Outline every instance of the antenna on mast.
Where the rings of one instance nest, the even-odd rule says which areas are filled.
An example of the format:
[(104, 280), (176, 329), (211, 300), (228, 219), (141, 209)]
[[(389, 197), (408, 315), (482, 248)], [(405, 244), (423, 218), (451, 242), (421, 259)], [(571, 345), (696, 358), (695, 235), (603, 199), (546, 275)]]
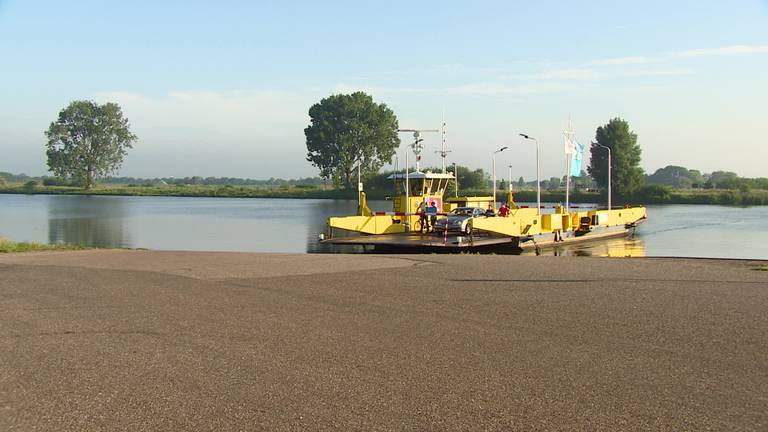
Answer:
[(416, 172), (420, 172), (420, 167), (421, 153), (423, 149), (424, 145), (422, 144), (423, 140), (421, 137), (422, 133), (427, 132), (441, 132), (436, 129), (398, 129), (398, 132), (413, 132), (414, 142), (408, 145), (412, 148), (414, 154), (416, 157)]
[(442, 161), (442, 172), (446, 174), (446, 170), (445, 159), (447, 155), (452, 150), (446, 150), (445, 145), (446, 147), (446, 134), (445, 127), (446, 125), (444, 113), (443, 111), (441, 126), (441, 150), (434, 152), (440, 154)]

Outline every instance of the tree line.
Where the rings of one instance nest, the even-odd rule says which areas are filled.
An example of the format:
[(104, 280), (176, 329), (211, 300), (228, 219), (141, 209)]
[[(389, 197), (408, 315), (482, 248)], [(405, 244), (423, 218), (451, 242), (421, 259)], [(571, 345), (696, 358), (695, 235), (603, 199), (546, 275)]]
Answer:
[[(206, 177), (196, 176), (181, 178), (166, 177), (149, 179), (115, 176), (129, 150), (139, 138), (130, 131), (130, 124), (116, 103), (99, 104), (91, 101), (74, 101), (61, 111), (45, 132), (47, 164), (54, 176), (42, 179), (45, 185), (66, 185), (92, 189), (99, 178), (114, 184), (145, 185), (229, 185), (319, 187), (329, 184), (342, 191), (356, 190), (358, 168), (368, 191), (392, 191), (391, 171), (380, 172), (384, 164), (390, 164), (399, 144), (397, 116), (383, 103), (377, 103), (363, 91), (350, 94), (337, 94), (324, 98), (309, 108), (310, 123), (305, 129), (307, 160), (320, 171), (317, 177), (260, 180), (229, 177)], [(608, 159), (610, 154), (611, 186), (615, 197), (619, 200), (642, 196), (662, 196), (669, 193), (667, 188), (722, 189), (746, 192), (753, 189), (768, 190), (768, 178), (742, 178), (731, 172), (717, 171), (707, 175), (696, 170), (678, 166), (666, 166), (647, 176), (640, 167), (641, 151), (637, 135), (623, 118), (614, 118), (597, 128), (590, 146), (590, 162), (581, 176), (572, 177), (572, 183), (577, 190), (596, 188), (605, 191), (608, 185)], [(458, 166), (460, 188), (472, 191), (491, 190), (490, 179), (485, 170)], [(552, 177), (541, 181), (544, 190), (563, 190), (566, 178)], [(0, 173), (0, 184), (6, 181), (34, 181), (28, 176)], [(521, 176), (516, 183), (517, 190), (535, 189), (536, 181), (525, 181)], [(508, 180), (499, 180), (498, 189), (506, 190)]]
[(712, 189), (745, 190), (755, 189), (764, 190), (768, 190), (768, 178), (746, 178), (738, 176), (736, 173), (727, 171), (715, 171), (709, 174), (702, 174), (699, 170), (691, 169), (680, 166), (670, 166), (659, 169), (652, 174), (646, 177), (646, 182), (650, 184), (663, 185), (678, 189)]

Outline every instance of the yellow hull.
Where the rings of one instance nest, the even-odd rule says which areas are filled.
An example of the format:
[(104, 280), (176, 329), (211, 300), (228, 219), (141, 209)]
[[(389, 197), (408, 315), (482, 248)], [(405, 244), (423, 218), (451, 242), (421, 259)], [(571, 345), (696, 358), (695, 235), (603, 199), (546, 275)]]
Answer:
[(579, 212), (546, 214), (538, 215), (535, 209), (525, 209), (513, 210), (508, 217), (472, 218), (472, 230), (479, 230), (511, 237), (520, 237), (559, 232), (582, 231), (597, 227), (605, 228), (615, 226), (624, 226), (633, 224), (646, 218), (646, 209), (641, 207)]
[(357, 216), (335, 217), (329, 218), (328, 223), (330, 228), (375, 235), (382, 234), (402, 233), (406, 231), (405, 226), (397, 221), (393, 216), (385, 215), (374, 215), (370, 216)]
[[(513, 238), (523, 238), (546, 234), (565, 233), (584, 233), (597, 228), (621, 227), (630, 226), (646, 218), (646, 209), (641, 207), (565, 213), (539, 214), (532, 208), (513, 209), (508, 217), (479, 217), (470, 219), (472, 231), (480, 231)], [(418, 216), (371, 215), (365, 216), (332, 217), (327, 221), (332, 233), (336, 229), (372, 235), (406, 233), (405, 219), (409, 219), (413, 231), (417, 230)]]

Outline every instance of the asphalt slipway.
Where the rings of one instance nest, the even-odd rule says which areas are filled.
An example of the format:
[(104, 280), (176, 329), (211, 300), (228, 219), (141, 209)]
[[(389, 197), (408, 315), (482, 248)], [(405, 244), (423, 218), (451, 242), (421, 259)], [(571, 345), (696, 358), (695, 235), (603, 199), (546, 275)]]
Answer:
[(319, 255), (90, 250), (86, 251), (0, 255), (0, 430), (110, 431), (175, 430), (362, 430), (366, 431), (587, 430), (768, 430), (768, 272), (753, 270), (768, 263), (730, 260), (450, 255)]

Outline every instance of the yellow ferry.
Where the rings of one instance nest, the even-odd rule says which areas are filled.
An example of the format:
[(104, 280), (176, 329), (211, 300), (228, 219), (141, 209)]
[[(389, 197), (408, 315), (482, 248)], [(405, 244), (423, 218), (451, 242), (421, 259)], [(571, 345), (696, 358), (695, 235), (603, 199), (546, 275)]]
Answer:
[[(489, 215), (473, 215), (465, 219), (460, 230), (450, 230), (448, 224), (441, 224), (446, 228), (432, 231), (425, 230), (429, 216), (423, 209), (434, 202), (437, 209), (436, 217), (447, 218), (457, 208), (495, 208), (493, 196), (444, 197), (449, 182), (456, 180), (452, 173), (413, 172), (393, 174), (390, 178), (399, 183), (398, 193), (393, 199), (393, 210), (389, 212), (373, 212), (368, 208), (364, 191), (360, 193), (360, 203), (357, 215), (328, 218), (328, 230), (322, 237), (323, 242), (332, 244), (373, 246), (375, 250), (413, 252), (492, 251), (532, 249), (626, 235), (647, 217), (645, 207), (629, 207), (580, 211), (568, 211), (562, 206), (557, 206), (552, 213), (541, 213), (541, 209), (516, 205), (511, 190), (508, 197), (509, 211), (508, 216)], [(339, 235), (342, 231), (348, 235)]]
[[(645, 207), (631, 207), (613, 208), (572, 211), (564, 206), (555, 206), (553, 213), (542, 213), (542, 209), (516, 205), (511, 188), (508, 193), (509, 207), (497, 215), (495, 196), (458, 196), (458, 181), (454, 174), (443, 169), (442, 173), (421, 172), (419, 166), (421, 148), (420, 130), (406, 130), (414, 133), (415, 142), (409, 145), (416, 156), (416, 171), (409, 172), (406, 152), (406, 173), (395, 173), (389, 177), (397, 185), (391, 212), (373, 212), (368, 206), (361, 182), (359, 186), (359, 205), (357, 215), (330, 217), (327, 222), (327, 232), (320, 235), (321, 242), (333, 244), (371, 246), (378, 251), (411, 252), (458, 252), (463, 251), (492, 252), (517, 251), (569, 244), (626, 235), (647, 218)], [(454, 184), (457, 196), (446, 198), (445, 194), (451, 180)]]

